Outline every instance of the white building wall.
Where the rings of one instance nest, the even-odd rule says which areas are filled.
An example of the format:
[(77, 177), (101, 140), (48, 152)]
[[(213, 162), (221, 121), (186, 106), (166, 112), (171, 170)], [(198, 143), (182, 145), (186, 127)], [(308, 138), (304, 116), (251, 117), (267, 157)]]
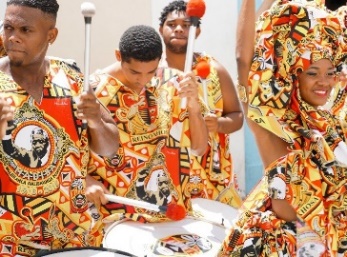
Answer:
[[(91, 30), (91, 43), (90, 72), (93, 72), (95, 69), (107, 66), (115, 61), (114, 51), (118, 46), (119, 39), (122, 34), (129, 26), (137, 24), (144, 24), (151, 25), (151, 17), (150, 0), (93, 0), (87, 1), (95, 4), (96, 12), (92, 19)], [(74, 58), (83, 70), (84, 64), (84, 41), (85, 29), (84, 18), (81, 12), (81, 4), (85, 1), (79, 0), (58, 0), (60, 7), (58, 15), (57, 26), (59, 30), (59, 34), (56, 42), (49, 48), (49, 54), (65, 58)]]

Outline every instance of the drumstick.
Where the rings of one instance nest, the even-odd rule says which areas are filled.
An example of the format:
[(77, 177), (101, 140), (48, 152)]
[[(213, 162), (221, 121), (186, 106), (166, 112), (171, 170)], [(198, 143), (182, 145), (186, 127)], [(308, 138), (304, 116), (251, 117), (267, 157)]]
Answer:
[[(95, 13), (95, 7), (93, 3), (85, 2), (81, 4), (81, 11), (84, 17), (85, 23), (85, 43), (84, 64), (84, 81), (83, 88), (84, 92), (88, 92), (90, 90), (89, 87), (89, 79), (90, 51), (90, 30), (91, 25), (92, 17)], [(86, 126), (88, 121), (84, 120), (82, 121), (85, 128)]]
[(118, 196), (117, 195), (105, 194), (106, 199), (109, 201), (118, 203), (128, 205), (135, 207), (146, 209), (151, 211), (165, 213), (165, 215), (169, 218), (173, 220), (179, 220), (183, 219), (186, 215), (186, 212), (184, 207), (180, 205), (176, 204), (170, 204), (166, 206), (160, 206), (143, 201), (141, 201), (124, 197)]
[[(196, 35), (196, 31), (199, 21), (200, 18), (204, 15), (206, 7), (205, 6), (205, 2), (202, 0), (190, 0), (187, 4), (186, 9), (186, 13), (190, 18), (191, 24), (189, 29), (188, 42), (185, 63), (184, 70), (185, 74), (191, 71), (193, 59), (194, 49), (194, 44)], [(185, 109), (186, 107), (186, 99), (185, 97), (181, 99), (181, 109)]]
[(204, 61), (200, 61), (196, 66), (197, 75), (201, 78), (202, 82), (203, 90), (204, 100), (207, 106), (208, 107), (209, 107), (208, 100), (208, 91), (206, 83), (206, 79), (210, 73), (210, 66), (209, 62), (202, 60)]
[(85, 23), (85, 43), (84, 64), (84, 88), (83, 86), (84, 91), (89, 91), (89, 74), (90, 54), (90, 29), (91, 25), (92, 17), (95, 13), (95, 7), (93, 3), (85, 2), (81, 4), (81, 11), (84, 17)]

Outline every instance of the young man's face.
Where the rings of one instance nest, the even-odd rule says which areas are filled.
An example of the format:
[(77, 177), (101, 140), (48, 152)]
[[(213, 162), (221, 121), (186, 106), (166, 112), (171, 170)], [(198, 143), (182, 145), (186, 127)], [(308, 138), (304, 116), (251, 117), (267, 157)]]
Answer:
[(134, 91), (138, 93), (140, 93), (147, 83), (151, 82), (150, 81), (153, 77), (154, 76), (159, 64), (160, 59), (159, 58), (157, 59), (152, 61), (144, 62), (133, 59), (132, 59), (128, 62), (122, 61), (122, 70), (127, 83), (125, 84)]
[(15, 66), (29, 65), (36, 62), (38, 60), (42, 60), (46, 54), (47, 48), (49, 43), (54, 41), (57, 35), (57, 31), (54, 26), (54, 20), (38, 9), (21, 6), (11, 5), (7, 7), (5, 14), (3, 28), (3, 43), (6, 51), (11, 63)]
[(179, 54), (186, 53), (187, 49), (189, 31), (191, 22), (188, 16), (183, 12), (179, 12), (176, 11), (169, 13), (166, 20), (159, 30), (167, 49), (175, 53)]

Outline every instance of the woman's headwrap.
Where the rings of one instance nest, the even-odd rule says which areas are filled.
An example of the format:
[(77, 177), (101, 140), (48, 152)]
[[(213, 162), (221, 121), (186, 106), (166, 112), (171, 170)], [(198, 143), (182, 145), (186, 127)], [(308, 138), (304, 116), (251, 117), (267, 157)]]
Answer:
[(310, 137), (310, 131), (304, 131), (300, 128), (293, 129), (293, 123), (301, 113), (302, 109), (309, 108), (304, 116), (311, 115), (315, 109), (301, 106), (301, 101), (298, 91), (298, 75), (309, 67), (312, 63), (324, 58), (329, 59), (339, 70), (347, 56), (346, 48), (341, 36), (342, 30), (338, 19), (324, 8), (320, 1), (311, 1), (295, 0), (286, 3), (282, 0), (272, 6), (272, 8), (261, 16), (257, 24), (255, 52), (252, 62), (248, 83), (249, 87), (249, 104), (248, 117), (260, 125), (291, 144), (297, 137), (304, 136)]
[[(346, 104), (347, 99), (346, 82), (342, 81), (338, 83), (332, 99), (333, 99), (333, 104), (331, 110), (332, 114), (344, 120), (347, 120), (346, 110), (347, 102)], [(337, 9), (338, 10), (332, 12), (332, 15), (338, 18), (340, 22), (342, 30), (342, 39), (345, 45), (347, 42), (347, 6), (341, 6), (341, 7)], [(343, 72), (347, 73), (347, 67), (346, 64), (343, 68)]]

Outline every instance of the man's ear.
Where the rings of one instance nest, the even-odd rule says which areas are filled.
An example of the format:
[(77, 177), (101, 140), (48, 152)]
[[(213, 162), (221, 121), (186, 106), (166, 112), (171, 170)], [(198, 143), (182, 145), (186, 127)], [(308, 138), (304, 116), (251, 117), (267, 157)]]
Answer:
[(117, 61), (121, 62), (122, 60), (121, 54), (119, 50), (117, 50), (119, 49), (115, 50), (115, 56)]
[(159, 32), (162, 37), (163, 34), (163, 27), (161, 26), (159, 26)]
[(49, 30), (48, 33), (48, 43), (50, 44), (54, 43), (55, 39), (56, 40), (58, 34), (58, 30), (57, 28), (53, 28)]

